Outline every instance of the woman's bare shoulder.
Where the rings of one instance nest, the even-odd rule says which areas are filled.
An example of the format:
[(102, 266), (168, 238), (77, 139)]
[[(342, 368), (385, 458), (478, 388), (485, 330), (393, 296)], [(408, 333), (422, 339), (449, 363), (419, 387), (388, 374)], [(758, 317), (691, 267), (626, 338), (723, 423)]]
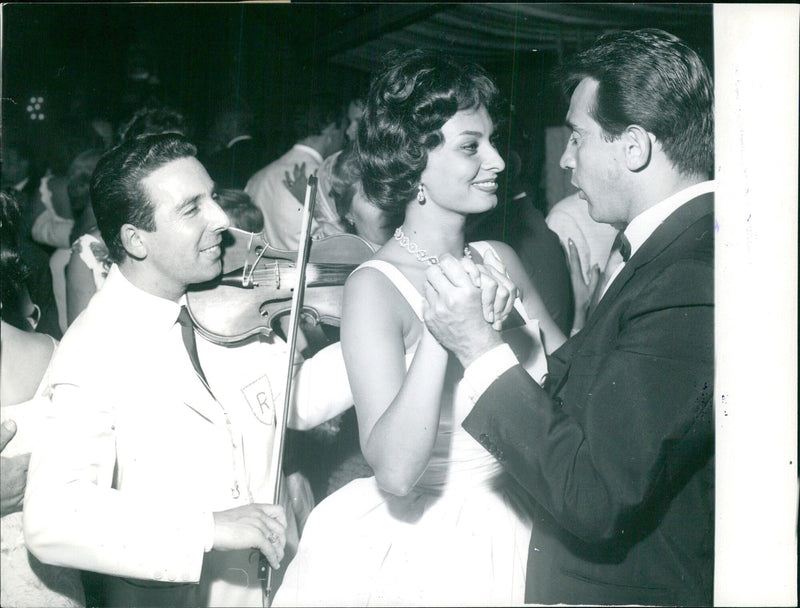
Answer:
[(45, 334), (23, 331), (2, 321), (2, 381), (3, 405), (9, 405), (26, 401), (34, 396), (45, 373), (54, 352), (56, 343), (54, 339)]
[(514, 249), (509, 245), (501, 241), (491, 240), (492, 241), (484, 241), (490, 248), (494, 250), (496, 254), (500, 257), (501, 261), (506, 261), (507, 259), (516, 260), (518, 257)]

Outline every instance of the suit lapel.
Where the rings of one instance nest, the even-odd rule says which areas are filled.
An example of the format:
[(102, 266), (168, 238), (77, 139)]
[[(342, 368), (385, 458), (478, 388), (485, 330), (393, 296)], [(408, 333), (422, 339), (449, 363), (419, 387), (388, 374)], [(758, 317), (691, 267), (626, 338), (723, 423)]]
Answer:
[(224, 423), (224, 418), (222, 414), (222, 408), (206, 387), (203, 382), (192, 368), (190, 375), (187, 371), (187, 377), (181, 384), (185, 391), (183, 397), (183, 401), (186, 406), (205, 419), (213, 424)]
[(666, 218), (628, 261), (614, 280), (590, 316), (587, 320), (584, 330), (591, 328), (598, 320), (603, 318), (608, 308), (623, 288), (633, 277), (638, 269), (650, 262), (659, 255), (693, 224), (702, 217), (713, 212), (714, 196), (712, 192), (695, 198), (683, 205)]

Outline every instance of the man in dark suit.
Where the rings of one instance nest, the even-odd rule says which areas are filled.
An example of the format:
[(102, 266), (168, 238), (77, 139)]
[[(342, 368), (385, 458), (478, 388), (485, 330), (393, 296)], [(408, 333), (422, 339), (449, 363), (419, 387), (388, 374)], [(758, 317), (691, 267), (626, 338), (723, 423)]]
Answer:
[(534, 524), (529, 553), (526, 601), (535, 603), (712, 605), (713, 601), (714, 512), (713, 353), (714, 305), (713, 182), (706, 181), (713, 170), (713, 89), (708, 70), (694, 51), (672, 35), (653, 29), (607, 35), (564, 67), (565, 91), (572, 96), (566, 120), (573, 132), (560, 162), (586, 199), (593, 219), (622, 228), (621, 264), (607, 272), (605, 291), (582, 330), (548, 357), (549, 375), (542, 389), (525, 372), (496, 332), (480, 318), (480, 292), (466, 282), (462, 263), (447, 257), (428, 271), (426, 323), (435, 336), (458, 356), (465, 368), (465, 382), (474, 391), (476, 403), (462, 425), (492, 453), (534, 500)]

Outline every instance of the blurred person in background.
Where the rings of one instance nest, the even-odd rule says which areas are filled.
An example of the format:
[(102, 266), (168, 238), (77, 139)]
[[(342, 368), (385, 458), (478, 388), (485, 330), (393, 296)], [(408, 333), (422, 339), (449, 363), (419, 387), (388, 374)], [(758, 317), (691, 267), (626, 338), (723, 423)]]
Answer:
[[(349, 124), (346, 107), (342, 99), (335, 96), (317, 96), (306, 105), (297, 107), (293, 121), (293, 128), (297, 139), (292, 148), (279, 158), (254, 174), (247, 183), (245, 190), (262, 211), (265, 219), (265, 234), (267, 241), (273, 248), (291, 251), (298, 250), (302, 205), (291, 191), (292, 181), (287, 187), (285, 180), (294, 175), (296, 165), (306, 175), (312, 175), (327, 157), (341, 149), (345, 143), (345, 133)], [(319, 226), (315, 220), (312, 224), (312, 236), (319, 232)]]
[[(58, 311), (53, 291), (53, 279), (49, 264), (52, 248), (33, 241), (31, 232), (35, 216), (34, 205), (41, 175), (37, 168), (38, 164), (33, 150), (21, 133), (18, 133), (13, 124), (5, 124), (3, 130), (3, 138), (2, 187), (17, 200), (20, 211), (20, 218), (17, 228), (17, 245), (20, 256), (28, 270), (25, 282), (32, 300), (39, 308), (41, 312), (39, 331), (58, 339), (63, 335), (59, 324)], [(38, 213), (42, 210), (37, 206)]]
[(241, 99), (225, 102), (218, 110), (209, 133), (208, 142), (209, 152), (203, 163), (219, 188), (244, 190), (250, 177), (263, 167), (267, 161), (264, 146), (260, 138), (256, 136), (254, 116), (248, 105)]

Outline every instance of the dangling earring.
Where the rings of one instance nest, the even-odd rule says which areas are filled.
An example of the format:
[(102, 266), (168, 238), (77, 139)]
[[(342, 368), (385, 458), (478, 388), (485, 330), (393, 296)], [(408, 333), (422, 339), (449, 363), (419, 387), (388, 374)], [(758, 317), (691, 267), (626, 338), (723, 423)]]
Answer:
[(426, 203), (426, 199), (422, 184), (420, 183), (418, 187), (418, 191), (417, 198), (418, 202), (420, 205), (424, 205)]

